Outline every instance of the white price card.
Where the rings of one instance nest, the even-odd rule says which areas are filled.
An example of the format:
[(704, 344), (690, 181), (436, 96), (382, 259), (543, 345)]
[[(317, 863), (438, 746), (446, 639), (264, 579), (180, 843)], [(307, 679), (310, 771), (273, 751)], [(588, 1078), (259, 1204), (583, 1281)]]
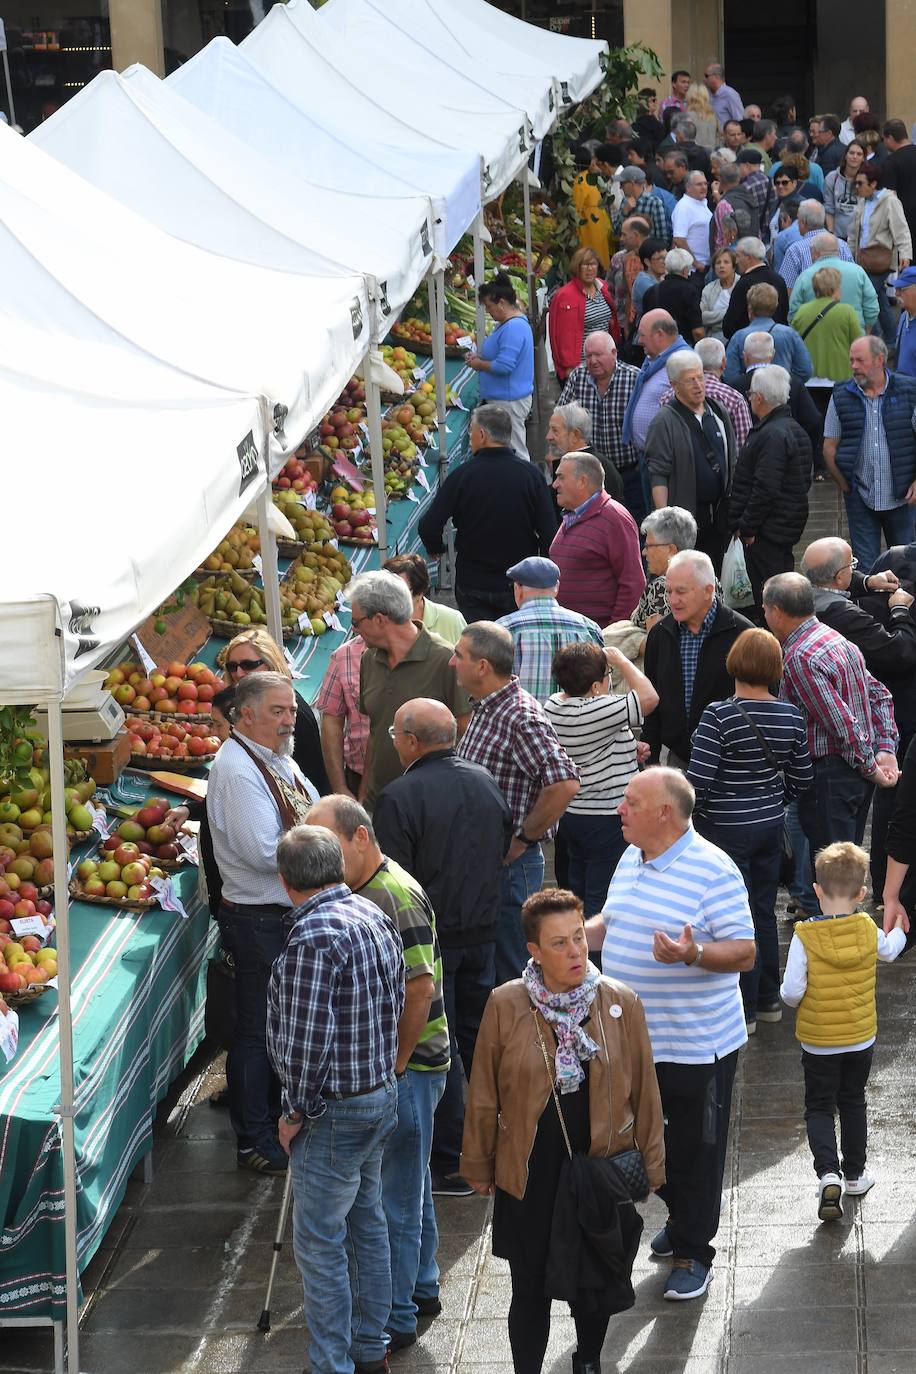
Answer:
[(456, 340), (457, 347), (468, 348), (474, 348), (474, 341), (470, 336), (464, 335)]
[(157, 895), (160, 905), (163, 910), (175, 912), (183, 918), (187, 920), (187, 913), (174, 889), (171, 879), (167, 878), (150, 878), (150, 884)]
[(472, 289), (476, 287), (476, 283), (475, 279), (473, 275), (469, 273), (466, 278), (467, 283)]
[[(310, 625), (311, 618), (309, 612), (305, 611), (299, 615), (297, 623), (300, 630), (305, 631), (306, 627)], [(293, 662), (287, 650), (287, 655), (288, 661)]]
[(299, 671), (296, 666), (295, 661), (289, 649), (284, 645), (284, 656), (290, 668), (291, 674), (293, 678), (304, 679), (307, 675)]
[(263, 577), (263, 566), (262, 559), (260, 554), (255, 554), (252, 558), (252, 565), (260, 577)]
[(451, 400), (452, 406), (460, 411), (467, 412), (467, 407), (463, 402), (460, 396), (456, 392)]
[(368, 425), (365, 421), (360, 421), (357, 426), (358, 429), (362, 434), (367, 441), (370, 436)]
[(305, 493), (303, 503), (306, 509), (315, 511), (317, 508), (317, 504), (316, 495), (314, 490), (310, 490)]
[(425, 379), (425, 370), (421, 367), (415, 367), (412, 372), (412, 376), (417, 380), (422, 381)]
[(110, 822), (104, 808), (94, 806), (90, 800), (87, 805), (93, 820), (92, 829), (98, 834), (102, 840), (109, 838), (111, 830)]
[(417, 471), (416, 477), (419, 484), (428, 494), (430, 491), (430, 485), (424, 469), (421, 466)]
[(156, 667), (154, 660), (149, 655), (140, 641), (139, 636), (135, 634), (131, 636), (131, 641), (137, 654), (144, 671), (148, 674), (154, 671)]
[(0, 1013), (0, 1051), (8, 1064), (15, 1055), (18, 1047), (19, 1031), (19, 1020), (18, 1013), (10, 1007), (5, 1013)]
[(20, 918), (15, 918), (10, 921), (11, 928), (17, 937), (32, 935), (36, 936), (42, 944), (46, 944), (55, 927), (53, 922), (46, 926), (43, 920), (39, 915)]
[(332, 540), (327, 541), (332, 548), (337, 549), (339, 546), (338, 540), (335, 538), (330, 539)]
[(332, 611), (324, 611), (323, 618), (328, 627), (336, 631), (343, 631), (343, 626), (336, 614)]
[(406, 492), (406, 499), (414, 503), (419, 504), (419, 498), (414, 491), (413, 488), (409, 488)]
[(189, 862), (195, 865), (199, 865), (199, 856), (197, 836), (185, 833), (180, 835), (177, 842), (180, 850), (179, 861), (184, 861)]

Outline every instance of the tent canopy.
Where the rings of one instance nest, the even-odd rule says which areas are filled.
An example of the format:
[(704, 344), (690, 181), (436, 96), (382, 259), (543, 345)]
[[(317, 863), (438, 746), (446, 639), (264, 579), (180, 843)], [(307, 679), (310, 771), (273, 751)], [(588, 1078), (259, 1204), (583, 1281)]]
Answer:
[(4, 280), (0, 316), (73, 337), (104, 343), (116, 338), (205, 382), (268, 399), (277, 432), (271, 437), (271, 470), (276, 471), (329, 406), (369, 345), (368, 298), (362, 276), (317, 277), (277, 272), (232, 261), (184, 244), (137, 216), (13, 131), (0, 127), (0, 257)]
[[(294, 100), (307, 90), (309, 105), (329, 107), (342, 100), (353, 122), (384, 142), (407, 150), (424, 140), (444, 147), (476, 152), (482, 160), (482, 194), (487, 201), (500, 195), (526, 164), (532, 145), (531, 126), (523, 110), (479, 113), (479, 90), (473, 98), (456, 94), (457, 73), (446, 96), (440, 100), (436, 79), (427, 81), (423, 72), (393, 60), (367, 62), (364, 57), (352, 63), (331, 27), (322, 22), (307, 0), (290, 0), (276, 5), (240, 47), (284, 93)], [(412, 91), (417, 102), (416, 129), (401, 114)]]
[(431, 264), (431, 209), (426, 196), (370, 197), (308, 185), (292, 172), (268, 162), (140, 65), (120, 76), (111, 71), (102, 73), (33, 133), (31, 140), (88, 180), (175, 237), (232, 259), (285, 272), (340, 276), (356, 271), (369, 273), (383, 286), (379, 312), (382, 335), (388, 331), (388, 318), (408, 301)]
[(339, 92), (331, 103), (310, 102), (306, 82), (292, 82), (291, 92), (279, 89), (263, 71), (225, 37), (216, 38), (168, 77), (165, 84), (288, 175), (291, 171), (314, 185), (336, 190), (346, 188), (371, 197), (426, 195), (431, 199), (434, 218), (433, 247), (438, 255), (445, 258), (478, 214), (480, 207), (480, 159), (475, 153), (444, 148), (417, 135), (415, 145), (396, 147), (382, 141), (374, 120), (360, 122), (350, 119)]
[(0, 334), (0, 410), (5, 451), (4, 500), (21, 517), (10, 522), (4, 538), (4, 586), (0, 612), (0, 679), (3, 701), (39, 702), (65, 691), (85, 669), (93, 667), (147, 617), (210, 552), (215, 541), (240, 517), (266, 479), (260, 399), (209, 386), (125, 348), (48, 335), (16, 324)]

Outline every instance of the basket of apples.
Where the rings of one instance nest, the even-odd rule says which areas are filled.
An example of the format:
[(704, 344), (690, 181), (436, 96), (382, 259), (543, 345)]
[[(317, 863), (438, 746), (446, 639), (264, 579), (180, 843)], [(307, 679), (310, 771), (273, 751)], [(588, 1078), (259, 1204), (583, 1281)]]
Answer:
[[(272, 484), (274, 491), (288, 490), (303, 500), (309, 492), (317, 491), (318, 484), (313, 473), (309, 468), (309, 450), (303, 446), (295, 456), (287, 461)], [(319, 455), (310, 459), (312, 463), (323, 467), (324, 459)]]
[(141, 714), (148, 719), (163, 720), (178, 718), (201, 722), (209, 720), (211, 699), (224, 685), (205, 663), (197, 662), (188, 665), (175, 661), (156, 669), (148, 677), (135, 665), (127, 663), (111, 670), (104, 684), (121, 706), (136, 716)]
[(339, 483), (330, 492), (332, 522), (338, 543), (356, 545), (371, 545), (377, 541), (378, 533), (374, 510), (369, 508), (367, 501), (374, 502), (372, 492), (358, 493)]
[(47, 988), (50, 981), (57, 973), (57, 950), (43, 944), (38, 936), (30, 935), (16, 941), (10, 934), (0, 933), (0, 993), (8, 1006), (17, 1008), (37, 999)]
[(126, 722), (131, 751), (130, 765), (136, 768), (147, 769), (159, 767), (164, 760), (176, 771), (185, 771), (206, 765), (214, 759), (221, 743), (219, 737), (212, 733), (212, 725), (184, 725), (181, 721), (173, 720), (160, 724), (157, 720), (129, 717)]
[(103, 858), (113, 854), (118, 862), (122, 863), (135, 857), (132, 852), (135, 848), (142, 858), (149, 858), (153, 866), (164, 871), (177, 871), (182, 850), (178, 842), (179, 828), (165, 819), (172, 807), (165, 797), (153, 797), (129, 818), (121, 822), (111, 836), (102, 842), (100, 852)]

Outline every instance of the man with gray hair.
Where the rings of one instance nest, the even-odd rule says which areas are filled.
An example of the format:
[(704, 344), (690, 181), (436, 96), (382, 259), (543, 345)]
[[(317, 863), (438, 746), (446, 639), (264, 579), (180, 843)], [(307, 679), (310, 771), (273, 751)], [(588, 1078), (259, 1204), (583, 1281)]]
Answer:
[(381, 789), (402, 771), (389, 731), (398, 707), (416, 696), (429, 696), (446, 704), (458, 720), (459, 731), (463, 731), (468, 719), (469, 702), (457, 682), (451, 662), (451, 648), (445, 641), (412, 619), (413, 607), (411, 593), (403, 580), (387, 571), (361, 573), (349, 585), (347, 592), (351, 607), (353, 628), (368, 645), (360, 661), (360, 684), (359, 711), (368, 718), (370, 731), (360, 798), (371, 809)]
[(514, 608), (514, 598), (505, 576), (505, 567), (528, 556), (547, 553), (557, 526), (556, 512), (542, 473), (528, 461), (518, 457), (509, 445), (512, 419), (504, 408), (496, 404), (477, 407), (471, 417), (469, 436), (473, 459), (458, 466), (438, 489), (427, 512), (420, 519), (418, 531), (426, 550), (435, 557), (445, 552), (444, 529), (451, 518), (456, 530), (456, 602), (466, 622), (507, 614)]
[(302, 1280), (309, 1337), (309, 1368), (314, 1371), (387, 1369), (388, 1326), (392, 1293), (390, 1247), (380, 1188), (383, 1148), (395, 1127), (398, 1100), (395, 1067), (405, 983), (403, 946), (395, 923), (375, 905), (345, 887), (343, 854), (337, 838), (326, 828), (299, 825), (285, 835), (276, 852), (279, 874), (291, 911), (292, 928), (270, 974), (266, 1016), (268, 1052), (281, 1084), (282, 1114), (278, 1124), (280, 1145), (288, 1156), (293, 1188), (293, 1249)]
[(655, 508), (670, 505), (684, 507), (697, 519), (697, 548), (708, 554), (718, 572), (725, 549), (727, 498), (737, 453), (734, 432), (728, 413), (719, 403), (707, 395), (702, 361), (694, 351), (681, 351), (670, 356), (666, 370), (674, 391), (674, 399), (659, 410), (648, 431), (645, 453)]
[(558, 822), (580, 787), (578, 771), (564, 751), (540, 704), (522, 688), (513, 673), (514, 643), (507, 629), (488, 621), (468, 625), (456, 645), (452, 659), (461, 685), (475, 703), (470, 724), (458, 748), (459, 757), (480, 764), (492, 775), (508, 803), (513, 817), (514, 835), (506, 856), (501, 883), (501, 906), (496, 944), (496, 984), (519, 977), (529, 958), (519, 917), (524, 900), (541, 888), (545, 869), (541, 841), (553, 839)]
[[(619, 360), (616, 345), (612, 335), (603, 330), (589, 333), (584, 342), (584, 361), (568, 375), (559, 399), (560, 408), (575, 402), (586, 410), (591, 421), (591, 439), (596, 455), (608, 461), (605, 470), (605, 488), (633, 513), (633, 502), (642, 500), (638, 453), (633, 445), (623, 441), (623, 424), (627, 405), (637, 383), (638, 369)], [(622, 495), (608, 487), (609, 467), (614, 469), (621, 479)], [(568, 449), (557, 453), (557, 462)]]
[(794, 546), (803, 533), (808, 516), (808, 490), (811, 482), (812, 448), (807, 435), (792, 417), (789, 406), (790, 378), (785, 369), (774, 364), (756, 368), (750, 384), (750, 403), (756, 422), (748, 440), (738, 455), (729, 501), (728, 518), (730, 534), (741, 539), (754, 598), (754, 619), (763, 624), (763, 585), (769, 577), (792, 569)]
[(864, 332), (869, 332), (878, 319), (879, 303), (875, 288), (865, 270), (857, 264), (841, 256), (839, 247), (840, 241), (834, 234), (823, 232), (815, 235), (810, 243), (811, 266), (800, 272), (792, 288), (789, 305), (790, 323), (802, 305), (815, 299), (813, 280), (815, 274), (821, 267), (830, 266), (839, 272), (841, 284), (840, 300), (856, 309)]
[(557, 404), (551, 415), (545, 437), (545, 456), (551, 481), (557, 465), (567, 453), (591, 454), (601, 462), (604, 473), (604, 489), (618, 501), (623, 493), (623, 481), (613, 462), (603, 454), (595, 452), (590, 446), (592, 434), (592, 420), (589, 411), (581, 404), (575, 401)]
[[(776, 346), (772, 334), (762, 330), (744, 332), (743, 350), (744, 372), (734, 379), (734, 389), (744, 397), (748, 397), (755, 371), (774, 362)], [(818, 455), (822, 432), (821, 415), (808, 387), (790, 373), (789, 409), (793, 419), (802, 427), (808, 437), (814, 454)]]
[[(728, 414), (735, 433), (736, 448), (740, 451), (751, 429), (752, 419), (747, 402), (741, 393), (721, 380), (725, 366), (726, 350), (720, 339), (704, 338), (697, 341), (694, 351), (702, 361), (705, 380), (706, 395), (719, 403)], [(661, 405), (669, 404), (675, 396), (673, 387), (669, 386), (661, 395)]]
[[(812, 265), (812, 242), (825, 231), (826, 213), (822, 203), (810, 199), (801, 201), (797, 217), (800, 234), (799, 239), (789, 247), (782, 261), (779, 272), (787, 287), (791, 291), (801, 273)], [(837, 240), (839, 257), (848, 263), (853, 261), (852, 254), (844, 241)]]
[(759, 284), (768, 284), (776, 289), (778, 299), (774, 317), (780, 324), (786, 324), (788, 319), (788, 291), (782, 277), (770, 267), (767, 261), (767, 250), (760, 237), (749, 236), (738, 240), (735, 246), (736, 261), (739, 278), (733, 288), (722, 326), (722, 331), (726, 341), (749, 323), (747, 296), (750, 289)]
[(706, 172), (694, 170), (687, 177), (684, 194), (676, 206), (672, 217), (673, 247), (683, 249), (690, 253), (694, 272), (705, 272), (709, 264), (710, 250), (709, 227), (712, 215), (707, 203), (708, 180)]
[(659, 198), (652, 194), (645, 171), (637, 166), (625, 165), (619, 175), (620, 188), (623, 199), (612, 220), (614, 232), (619, 237), (624, 220), (633, 216), (640, 216), (646, 219), (650, 226), (651, 236), (668, 245), (671, 240), (663, 204)]
[(741, 631), (752, 627), (749, 620), (725, 606), (716, 595), (716, 574), (708, 555), (696, 550), (684, 550), (670, 560), (665, 576), (668, 611), (648, 634), (643, 668), (659, 695), (659, 707), (644, 721), (643, 738), (649, 745), (650, 761), (658, 763), (663, 745), (668, 750), (670, 762), (686, 769), (690, 756), (692, 735), (706, 706), (733, 694), (734, 683), (725, 666), (730, 648)]
[(723, 128), (730, 121), (740, 122), (744, 117), (744, 105), (739, 93), (725, 82), (723, 65), (714, 61), (705, 65), (704, 80), (710, 95), (710, 100), (720, 124)]
[(559, 464), (554, 482), (558, 504), (563, 514), (563, 521), (551, 545), (550, 557), (559, 569), (559, 604), (603, 626), (627, 618), (634, 608), (646, 583), (639, 551), (639, 534), (633, 518), (627, 509), (609, 496), (603, 489), (604, 471), (598, 459), (589, 453), (567, 453)]

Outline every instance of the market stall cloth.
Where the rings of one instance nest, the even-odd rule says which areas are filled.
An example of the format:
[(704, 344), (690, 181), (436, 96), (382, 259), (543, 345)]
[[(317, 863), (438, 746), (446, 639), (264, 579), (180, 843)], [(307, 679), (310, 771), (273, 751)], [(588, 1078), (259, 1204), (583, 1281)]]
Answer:
[(555, 119), (555, 97), (552, 77), (541, 74), (513, 75), (494, 71), (486, 45), (472, 56), (451, 43), (438, 46), (425, 40), (414, 24), (415, 0), (399, 4), (393, 0), (330, 0), (318, 10), (319, 18), (338, 35), (350, 60), (361, 55), (366, 62), (384, 65), (389, 56), (420, 71), (441, 104), (466, 103), (469, 109), (503, 111), (514, 108), (525, 110), (535, 137), (539, 141), (549, 131)]
[(262, 156), (138, 64), (121, 75), (111, 71), (101, 73), (32, 133), (30, 140), (132, 210), (179, 239), (231, 259), (284, 272), (336, 276), (370, 274), (378, 325), (383, 335), (432, 265), (432, 212), (428, 196), (368, 195), (361, 191), (334, 190), (307, 183), (305, 168), (280, 167)]
[(448, 148), (474, 152), (481, 158), (481, 193), (486, 201), (498, 197), (525, 166), (533, 146), (531, 127), (524, 110), (479, 113), (470, 97), (451, 93), (440, 97), (436, 82), (399, 61), (395, 50), (377, 53), (373, 62), (348, 62), (348, 54), (331, 28), (322, 22), (307, 0), (290, 0), (285, 4), (277, 4), (241, 45), (241, 49), (281, 90), (295, 100), (307, 93), (310, 107), (325, 106), (344, 100), (348, 118), (377, 139), (403, 149), (418, 143), (417, 131), (403, 112), (413, 90), (417, 104), (416, 121), (427, 141)]
[(76, 339), (129, 345), (198, 379), (266, 399), (271, 411), (270, 465), (276, 472), (327, 409), (368, 347), (370, 336), (369, 303), (363, 276), (316, 276), (274, 271), (223, 258), (176, 240), (94, 187), (33, 144), (5, 127), (0, 127), (0, 265), (4, 282), (0, 316)]
[[(74, 902), (70, 908), (76, 1118), (77, 1246), (81, 1271), (97, 1249), (122, 1200), (131, 1171), (152, 1146), (152, 1128), (158, 1104), (203, 1037), (207, 955), (216, 941), (216, 928), (196, 898), (197, 868), (186, 868), (173, 879), (189, 918), (156, 909), (140, 913)], [(66, 1287), (63, 1216), (63, 1161), (60, 1123), (55, 1111), (60, 1100), (57, 1064), (60, 1053), (57, 992), (51, 989), (20, 1013), (20, 1043), (14, 1059), (0, 1070), (0, 1316), (63, 1319)]]
[(458, 152), (426, 139), (419, 129), (411, 146), (399, 148), (383, 141), (375, 120), (353, 121), (339, 93), (330, 104), (311, 100), (306, 83), (293, 84), (292, 92), (280, 91), (262, 71), (226, 37), (218, 37), (169, 76), (164, 83), (288, 175), (291, 171), (315, 184), (333, 189), (344, 187), (367, 196), (401, 196), (422, 193), (430, 197), (434, 213), (433, 249), (445, 258), (474, 220), (480, 208), (480, 159), (474, 152)]

